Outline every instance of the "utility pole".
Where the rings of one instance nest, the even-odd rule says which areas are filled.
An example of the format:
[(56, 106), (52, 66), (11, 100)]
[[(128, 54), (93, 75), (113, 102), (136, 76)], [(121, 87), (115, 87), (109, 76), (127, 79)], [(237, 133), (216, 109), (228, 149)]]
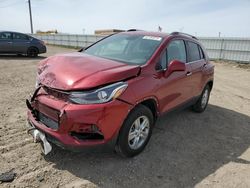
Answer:
[(31, 8), (31, 4), (30, 0), (28, 0), (29, 8), (30, 22), (31, 30), (31, 34), (33, 34), (33, 28), (32, 15)]

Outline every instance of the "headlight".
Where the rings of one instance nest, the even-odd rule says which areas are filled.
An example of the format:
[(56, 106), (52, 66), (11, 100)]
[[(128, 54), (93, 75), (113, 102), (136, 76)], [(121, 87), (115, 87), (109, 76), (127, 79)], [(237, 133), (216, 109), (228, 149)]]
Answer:
[(110, 101), (120, 96), (124, 91), (127, 88), (128, 84), (124, 82), (117, 82), (119, 83), (112, 84), (99, 89), (94, 90), (90, 91), (78, 92), (71, 92), (70, 97), (69, 95), (69, 100), (74, 103), (81, 104), (96, 104), (105, 103)]
[(40, 84), (40, 82), (37, 74), (35, 85), (36, 90), (39, 86)]

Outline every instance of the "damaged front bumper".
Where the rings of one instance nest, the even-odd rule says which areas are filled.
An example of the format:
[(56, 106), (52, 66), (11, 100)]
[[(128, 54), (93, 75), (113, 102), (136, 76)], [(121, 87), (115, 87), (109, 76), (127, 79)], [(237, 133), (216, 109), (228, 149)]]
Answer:
[[(46, 140), (59, 146), (66, 149), (75, 150), (97, 146), (106, 146), (113, 148), (121, 126), (132, 106), (119, 100), (115, 100), (104, 104), (83, 105), (68, 103), (68, 102), (56, 99), (48, 95), (37, 95), (38, 91), (37, 90), (36, 97), (26, 101), (28, 109), (28, 121), (31, 127), (34, 127), (38, 135), (43, 138), (43, 134)], [(46, 141), (42, 143), (46, 143), (42, 145), (47, 145)]]

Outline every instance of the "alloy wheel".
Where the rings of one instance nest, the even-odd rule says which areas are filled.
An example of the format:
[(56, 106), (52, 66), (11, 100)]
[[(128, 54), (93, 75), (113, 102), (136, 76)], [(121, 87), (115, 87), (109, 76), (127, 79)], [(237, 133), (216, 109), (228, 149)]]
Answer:
[(150, 124), (149, 119), (145, 116), (140, 116), (135, 120), (130, 129), (128, 136), (128, 144), (131, 149), (135, 150), (139, 148), (144, 144), (147, 139), (149, 134)]

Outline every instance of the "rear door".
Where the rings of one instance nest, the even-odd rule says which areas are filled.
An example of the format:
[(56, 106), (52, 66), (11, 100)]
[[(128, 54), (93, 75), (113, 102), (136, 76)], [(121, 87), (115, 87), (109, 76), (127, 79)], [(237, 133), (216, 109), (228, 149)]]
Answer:
[(13, 33), (13, 50), (17, 53), (27, 53), (28, 47), (30, 46), (30, 42), (31, 42), (29, 37), (27, 35), (19, 33)]
[(159, 96), (160, 104), (161, 111), (164, 112), (168, 111), (177, 106), (183, 103), (192, 97), (192, 81), (190, 76), (189, 75), (191, 71), (191, 68), (189, 64), (187, 64), (187, 57), (185, 44), (183, 40), (179, 39), (175, 39), (171, 41), (167, 47), (167, 49), (163, 52), (161, 60), (163, 69), (167, 69), (170, 62), (174, 60), (178, 60), (184, 63), (186, 67), (186, 71), (180, 71), (174, 72), (171, 74), (167, 76), (163, 76), (161, 79), (161, 85), (158, 91), (160, 93), (156, 94)]
[(201, 94), (203, 85), (204, 85), (202, 80), (203, 78), (203, 70), (206, 65), (206, 62), (204, 53), (202, 49), (199, 44), (191, 41), (187, 41), (186, 44), (187, 44), (188, 60), (188, 65), (189, 63), (192, 69), (192, 75), (191, 75), (193, 82), (193, 96), (197, 96)]
[(7, 53), (12, 52), (12, 42), (13, 44), (12, 38), (12, 34), (9, 32), (0, 32), (0, 53)]

